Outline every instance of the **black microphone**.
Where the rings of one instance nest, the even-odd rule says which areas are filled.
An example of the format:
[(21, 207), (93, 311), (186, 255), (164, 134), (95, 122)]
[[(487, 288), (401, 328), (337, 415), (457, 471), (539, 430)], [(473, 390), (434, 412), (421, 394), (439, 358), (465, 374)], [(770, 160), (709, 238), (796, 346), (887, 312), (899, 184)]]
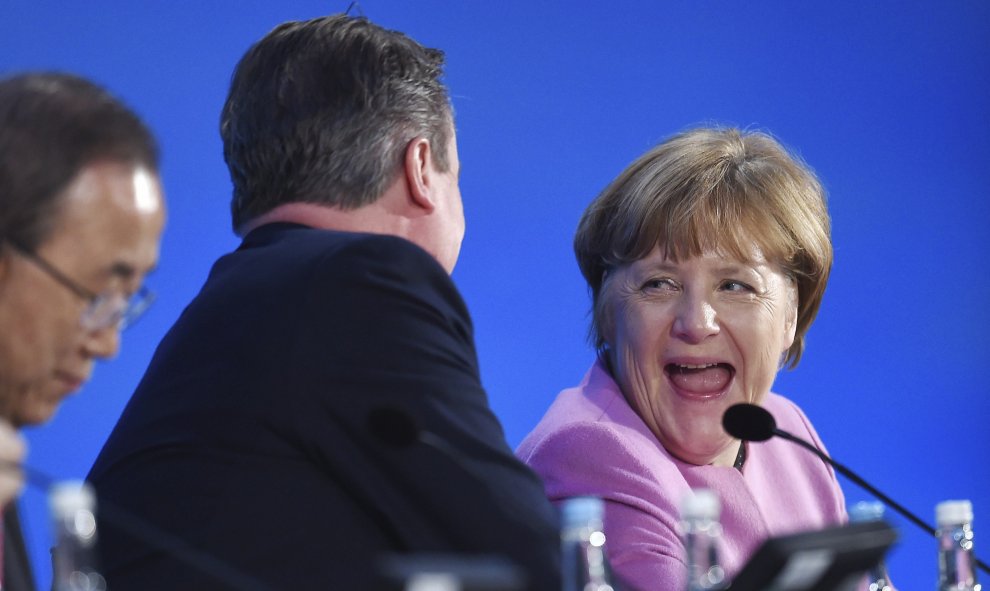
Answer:
[(257, 591), (272, 591), (271, 587), (254, 576), (216, 557), (211, 553), (190, 544), (178, 536), (159, 528), (142, 517), (105, 500), (100, 501), (98, 494), (96, 511), (99, 519), (136, 539), (147, 543), (187, 566), (211, 577), (216, 581), (225, 583), (235, 589)]
[[(406, 449), (417, 443), (424, 445), (438, 452), (478, 483), (487, 488), (484, 483), (485, 479), (462, 450), (453, 445), (444, 438), (426, 429), (421, 428), (410, 413), (395, 407), (383, 406), (372, 409), (367, 416), (367, 428), (379, 440), (396, 449)], [(488, 489), (490, 497), (497, 506), (511, 515), (517, 512), (508, 504), (510, 500), (494, 494), (492, 490)], [(527, 527), (533, 527), (527, 522), (521, 522)]]
[[(454, 574), (466, 588), (492, 588), (521, 589), (526, 586), (528, 575), (522, 567), (506, 557), (495, 555), (476, 556), (457, 554), (445, 555), (413, 555), (408, 557), (392, 556), (384, 558), (382, 567), (387, 574), (404, 582), (411, 576), (423, 570), (438, 570)], [(420, 427), (410, 413), (393, 407), (383, 406), (372, 409), (367, 416), (367, 429), (380, 441), (397, 450), (407, 449), (418, 443), (438, 452), (478, 484), (484, 486), (484, 479), (463, 452), (438, 435)], [(505, 500), (488, 488), (489, 497), (496, 507), (510, 515), (517, 513)], [(544, 535), (529, 522), (522, 519), (518, 523), (537, 539)]]
[[(743, 441), (761, 442), (777, 436), (797, 444), (813, 453), (836, 470), (889, 506), (913, 523), (934, 537), (938, 538), (937, 530), (926, 523), (907, 509), (877, 489), (844, 465), (831, 458), (811, 443), (777, 427), (775, 419), (769, 411), (757, 405), (742, 403), (728, 408), (723, 416), (723, 427), (728, 434)], [(974, 560), (979, 568), (989, 573), (988, 566), (974, 555)]]
[[(416, 443), (420, 443), (439, 452), (459, 468), (470, 475), (473, 479), (483, 483), (484, 479), (470, 463), (464, 452), (452, 445), (445, 439), (428, 430), (421, 428), (414, 419), (411, 414), (397, 408), (384, 406), (375, 408), (367, 415), (367, 425), (372, 434), (381, 441), (396, 449), (405, 449)], [(496, 500), (499, 505), (503, 504)]]
[(776, 421), (770, 413), (760, 406), (749, 404), (736, 404), (726, 410), (723, 416), (723, 426), (727, 433), (743, 441), (760, 442), (768, 440), (774, 436), (776, 428)]
[[(422, 429), (408, 412), (392, 407), (376, 407), (367, 415), (367, 426), (374, 436), (381, 441), (396, 449), (406, 449), (416, 443), (420, 443), (439, 452), (459, 468), (468, 474), (476, 481), (483, 482), (483, 478), (470, 463), (462, 451), (456, 448), (444, 439), (428, 430)], [(496, 499), (496, 503), (501, 507), (503, 503)]]

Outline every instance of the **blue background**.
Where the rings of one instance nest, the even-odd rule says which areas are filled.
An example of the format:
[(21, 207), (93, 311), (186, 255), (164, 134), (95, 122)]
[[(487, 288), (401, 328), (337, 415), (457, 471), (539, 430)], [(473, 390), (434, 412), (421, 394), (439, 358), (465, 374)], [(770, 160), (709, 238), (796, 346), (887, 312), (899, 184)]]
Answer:
[[(594, 358), (585, 340), (589, 301), (569, 245), (583, 207), (632, 159), (673, 132), (711, 121), (769, 130), (813, 165), (829, 191), (836, 253), (834, 273), (800, 368), (781, 375), (775, 387), (805, 408), (833, 455), (931, 522), (935, 503), (955, 497), (974, 501), (978, 551), (990, 558), (990, 388), (987, 384), (990, 277), (986, 264), (990, 248), (990, 4), (983, 2), (532, 2), (364, 1), (364, 15), (448, 53), (448, 82), (456, 109), (468, 230), (455, 278), (473, 314), (484, 382), (513, 447), (534, 426), (557, 392), (578, 382)], [(60, 477), (84, 477), (163, 334), (200, 287), (214, 258), (237, 246), (228, 223), (229, 184), (218, 136), (218, 117), (232, 69), (247, 47), (280, 22), (347, 9), (347, 1), (98, 1), (4, 0), (0, 8), (0, 73), (39, 68), (69, 70), (91, 77), (118, 93), (148, 121), (164, 147), (163, 176), (171, 210), (159, 270), (148, 282), (161, 296), (149, 315), (124, 335), (124, 349), (47, 427), (28, 431), (31, 465)], [(888, 562), (901, 591), (935, 588), (935, 542), (896, 515), (902, 538)], [(41, 589), (47, 589), (49, 537), (43, 495), (33, 490), (25, 494), (26, 526)], [(846, 483), (850, 501), (867, 497)]]

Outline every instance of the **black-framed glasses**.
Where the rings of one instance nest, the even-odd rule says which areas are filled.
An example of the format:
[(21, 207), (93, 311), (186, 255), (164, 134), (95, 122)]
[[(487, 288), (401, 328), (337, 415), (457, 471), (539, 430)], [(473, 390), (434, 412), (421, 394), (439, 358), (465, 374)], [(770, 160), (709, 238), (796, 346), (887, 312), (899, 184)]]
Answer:
[(123, 330), (132, 324), (148, 309), (155, 299), (155, 293), (142, 285), (134, 294), (127, 296), (115, 290), (109, 290), (98, 294), (80, 285), (38, 254), (9, 242), (10, 246), (57, 282), (88, 303), (80, 318), (80, 325), (87, 330), (100, 330), (115, 326), (119, 330)]

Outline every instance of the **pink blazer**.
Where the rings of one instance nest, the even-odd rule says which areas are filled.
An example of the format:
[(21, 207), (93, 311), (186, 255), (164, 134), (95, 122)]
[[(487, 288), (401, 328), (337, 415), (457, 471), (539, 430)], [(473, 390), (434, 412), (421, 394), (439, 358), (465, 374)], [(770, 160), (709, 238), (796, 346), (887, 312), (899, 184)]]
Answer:
[[(846, 520), (844, 498), (833, 471), (812, 453), (777, 437), (766, 442), (748, 444), (746, 461), (741, 472), (731, 467), (696, 466), (679, 461), (670, 455), (627, 403), (616, 384), (600, 363), (596, 363), (577, 387), (562, 391), (534, 430), (525, 438), (516, 453), (543, 478), (549, 500), (556, 501), (579, 495), (597, 495), (606, 501), (605, 529), (609, 559), (616, 573), (635, 589), (655, 591), (681, 591), (686, 588), (685, 551), (678, 535), (679, 504), (692, 488), (708, 488), (716, 492), (721, 500), (724, 541), (721, 559), (729, 577), (734, 576), (766, 537), (838, 524)], [(771, 392), (764, 404), (782, 428), (825, 449), (807, 418), (794, 403)]]

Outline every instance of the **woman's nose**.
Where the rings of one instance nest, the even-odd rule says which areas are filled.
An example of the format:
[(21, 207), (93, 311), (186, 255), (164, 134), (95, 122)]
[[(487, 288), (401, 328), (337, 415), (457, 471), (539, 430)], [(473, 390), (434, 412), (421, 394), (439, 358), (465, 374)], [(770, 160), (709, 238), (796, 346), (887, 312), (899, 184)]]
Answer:
[(674, 336), (690, 343), (699, 343), (710, 336), (718, 334), (720, 329), (715, 308), (707, 299), (684, 294), (678, 305), (673, 325)]

